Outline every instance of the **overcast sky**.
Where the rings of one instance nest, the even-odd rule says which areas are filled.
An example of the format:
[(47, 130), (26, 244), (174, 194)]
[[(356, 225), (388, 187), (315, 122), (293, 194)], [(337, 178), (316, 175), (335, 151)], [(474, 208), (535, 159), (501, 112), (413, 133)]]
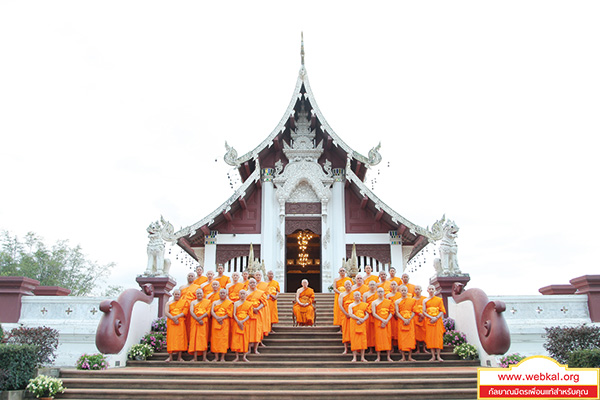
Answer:
[[(600, 129), (600, 3), (596, 1), (483, 1), (371, 2), (309, 1), (298, 2), (8, 1), (0, 1), (0, 229), (22, 236), (30, 230), (52, 243), (62, 238), (81, 246), (90, 259), (117, 264), (110, 282), (129, 287), (146, 266), (147, 225), (162, 215), (178, 229), (201, 220), (232, 194), (223, 160), (225, 139), (242, 155), (260, 143), (276, 126), (289, 103), (300, 66), (300, 31), (304, 31), (307, 72), (316, 100), (328, 123), (347, 144), (364, 155), (381, 140), (383, 162), (369, 173), (377, 179), (374, 190), (381, 199), (410, 221), (425, 228), (445, 214), (460, 226), (458, 258), (461, 269), (472, 276), (469, 286), (482, 288), (489, 294), (537, 294), (537, 288), (600, 272), (597, 248), (600, 162), (598, 140)], [(431, 257), (421, 269), (419, 284), (434, 272)], [(187, 271), (184, 266), (174, 266), (172, 273), (181, 283)]]

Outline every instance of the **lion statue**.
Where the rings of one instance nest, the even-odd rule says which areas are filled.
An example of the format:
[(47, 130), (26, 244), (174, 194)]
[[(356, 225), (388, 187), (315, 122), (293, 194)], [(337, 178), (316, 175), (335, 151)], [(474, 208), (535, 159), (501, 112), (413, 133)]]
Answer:
[(165, 245), (165, 241), (172, 241), (174, 229), (172, 225), (161, 216), (161, 221), (152, 222), (147, 229), (149, 241), (147, 248), (148, 262), (146, 270), (144, 273), (145, 276), (168, 276), (171, 264), (171, 260), (164, 258)]
[(443, 227), (443, 234), (440, 245), (440, 258), (434, 260), (434, 266), (438, 276), (445, 276), (460, 275), (461, 273), (457, 259), (457, 249), (458, 247), (455, 240), (456, 239), (459, 228), (454, 221), (448, 220)]

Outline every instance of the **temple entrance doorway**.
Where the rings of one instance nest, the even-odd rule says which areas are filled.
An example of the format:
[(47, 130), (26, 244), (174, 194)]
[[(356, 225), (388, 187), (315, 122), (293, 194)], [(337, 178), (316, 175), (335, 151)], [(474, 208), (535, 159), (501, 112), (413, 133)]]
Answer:
[(301, 287), (301, 281), (306, 278), (309, 282), (309, 286), (316, 292), (322, 292), (321, 281), (321, 236), (308, 229), (299, 229), (290, 234), (286, 235), (286, 264), (285, 268), (286, 276), (286, 292), (294, 292)]

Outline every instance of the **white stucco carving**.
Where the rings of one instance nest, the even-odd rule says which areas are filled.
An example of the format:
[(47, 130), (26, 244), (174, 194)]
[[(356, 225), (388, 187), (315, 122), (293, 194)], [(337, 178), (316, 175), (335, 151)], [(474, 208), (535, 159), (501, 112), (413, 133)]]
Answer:
[(440, 252), (441, 258), (434, 260), (434, 266), (438, 276), (453, 276), (461, 274), (457, 259), (457, 245), (455, 239), (456, 239), (459, 228), (454, 221), (448, 220), (443, 227), (443, 236), (440, 245)]
[(144, 273), (145, 276), (168, 276), (171, 263), (170, 259), (165, 259), (164, 255), (165, 247), (165, 241), (173, 242), (174, 238), (174, 229), (172, 224), (167, 221), (161, 216), (161, 220), (153, 222), (149, 225), (147, 229), (149, 241), (147, 247), (148, 262), (146, 270)]

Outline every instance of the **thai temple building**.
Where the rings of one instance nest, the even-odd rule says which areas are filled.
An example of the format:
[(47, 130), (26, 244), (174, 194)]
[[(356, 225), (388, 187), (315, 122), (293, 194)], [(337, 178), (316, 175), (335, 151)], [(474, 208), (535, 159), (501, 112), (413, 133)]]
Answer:
[[(263, 269), (274, 271), (276, 280), (282, 283), (285, 291), (296, 291), (302, 279), (307, 279), (316, 292), (326, 292), (341, 266), (350, 258), (349, 266), (355, 273), (365, 265), (371, 265), (374, 271), (387, 270), (393, 265), (400, 274), (412, 258), (429, 243), (441, 238), (439, 222), (433, 225), (432, 230), (414, 224), (380, 200), (364, 183), (368, 169), (380, 163), (379, 144), (369, 150), (367, 156), (347, 145), (330, 126), (318, 106), (309, 82), (304, 62), (304, 47), (302, 43), (301, 52), (301, 66), (289, 105), (278, 125), (252, 150), (240, 156), (234, 148), (226, 143), (225, 163), (236, 168), (242, 182), (233, 195), (207, 216), (175, 233), (174, 241), (207, 270), (213, 270), (217, 264), (223, 264), (227, 275), (256, 265)], [(355, 257), (350, 257), (355, 244)]]

